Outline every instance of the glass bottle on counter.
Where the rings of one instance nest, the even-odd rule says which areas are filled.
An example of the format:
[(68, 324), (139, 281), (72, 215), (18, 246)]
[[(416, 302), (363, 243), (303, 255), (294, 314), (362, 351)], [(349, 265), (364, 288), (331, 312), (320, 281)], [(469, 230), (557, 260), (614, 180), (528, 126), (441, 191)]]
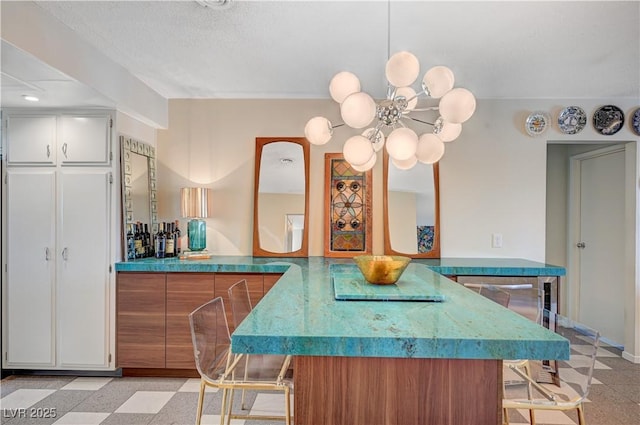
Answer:
[(152, 257), (154, 254), (154, 249), (150, 232), (149, 231), (147, 222), (146, 224), (145, 222), (144, 227), (143, 237), (145, 249), (145, 257)]
[(175, 221), (175, 226), (174, 230), (175, 240), (175, 251), (177, 257), (181, 252), (181, 232), (178, 225), (180, 221), (176, 220)]
[(144, 245), (144, 238), (142, 230), (141, 222), (135, 224), (134, 242), (135, 248), (135, 259), (144, 258), (145, 254)]
[(165, 226), (166, 240), (166, 246), (165, 257), (174, 257), (175, 251), (175, 241), (173, 233), (173, 223), (164, 223), (166, 227)]
[(164, 231), (164, 223), (159, 223), (158, 232), (154, 235), (154, 239), (155, 257), (158, 258), (165, 258), (166, 252), (166, 235)]
[(128, 223), (127, 228), (127, 252), (126, 250), (127, 259), (130, 260), (135, 259), (136, 255), (135, 241), (134, 236), (133, 225)]

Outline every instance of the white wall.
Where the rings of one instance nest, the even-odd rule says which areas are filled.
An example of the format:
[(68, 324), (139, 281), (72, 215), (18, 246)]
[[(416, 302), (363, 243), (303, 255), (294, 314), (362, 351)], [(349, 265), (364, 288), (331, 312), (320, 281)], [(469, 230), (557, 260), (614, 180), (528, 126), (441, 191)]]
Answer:
[[(555, 125), (540, 137), (529, 137), (524, 130), (524, 121), (532, 110), (545, 110), (556, 116), (561, 107), (574, 104), (582, 106), (590, 117), (598, 106), (613, 102), (629, 114), (635, 105), (633, 100), (541, 100), (525, 101), (480, 99), (474, 116), (465, 124), (459, 139), (447, 145), (447, 150), (440, 163), (441, 239), (442, 257), (513, 257), (545, 262), (546, 166), (546, 140), (637, 140), (627, 125), (615, 136), (600, 136), (588, 125), (579, 135), (569, 136), (562, 134)], [(324, 115), (334, 122), (341, 122), (337, 106), (331, 100), (171, 100), (169, 106), (169, 127), (158, 132), (159, 217), (162, 221), (179, 217), (179, 187), (198, 184), (213, 188), (215, 196), (214, 217), (208, 220), (208, 249), (217, 255), (251, 255), (255, 138), (261, 136), (302, 136), (305, 122), (314, 115)], [(323, 254), (324, 178), (324, 152), (340, 152), (345, 139), (357, 132), (341, 126), (327, 145), (311, 147), (310, 181), (310, 255), (318, 256)], [(382, 253), (381, 163), (373, 169), (373, 253)], [(503, 248), (491, 248), (491, 233), (503, 234)]]

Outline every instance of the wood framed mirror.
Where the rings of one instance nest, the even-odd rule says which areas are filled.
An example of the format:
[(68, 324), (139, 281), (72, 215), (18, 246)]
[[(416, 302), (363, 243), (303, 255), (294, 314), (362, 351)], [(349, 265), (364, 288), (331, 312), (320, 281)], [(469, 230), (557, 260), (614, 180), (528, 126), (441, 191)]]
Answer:
[(394, 166), (385, 150), (383, 157), (383, 203), (384, 225), (384, 252), (388, 255), (401, 255), (413, 258), (440, 258), (439, 201), (439, 168), (437, 163), (432, 165), (419, 163), (409, 170), (401, 170)]
[(256, 141), (254, 187), (253, 255), (257, 257), (308, 257), (309, 177), (309, 143), (305, 138), (287, 137), (258, 137)]

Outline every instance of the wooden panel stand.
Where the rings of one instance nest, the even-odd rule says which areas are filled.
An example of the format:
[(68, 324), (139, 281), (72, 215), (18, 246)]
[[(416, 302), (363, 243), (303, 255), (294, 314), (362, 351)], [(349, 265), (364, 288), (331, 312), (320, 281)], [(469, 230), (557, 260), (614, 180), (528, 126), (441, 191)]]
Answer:
[(502, 421), (501, 401), (502, 397), (502, 360), (417, 359), (296, 356), (294, 380), (295, 425), (332, 425), (355, 424), (399, 425), (500, 425)]

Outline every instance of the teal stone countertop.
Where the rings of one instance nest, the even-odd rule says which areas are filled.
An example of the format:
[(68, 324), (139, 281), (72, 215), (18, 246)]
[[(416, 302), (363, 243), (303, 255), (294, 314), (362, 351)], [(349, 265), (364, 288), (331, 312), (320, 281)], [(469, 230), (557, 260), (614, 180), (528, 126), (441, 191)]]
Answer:
[(229, 256), (204, 260), (148, 259), (116, 264), (116, 271), (166, 272), (241, 272), (285, 273), (235, 331), (232, 336), (233, 352), (322, 356), (485, 359), (569, 359), (569, 342), (558, 335), (448, 279), (441, 274), (533, 276), (564, 275), (564, 268), (518, 259), (463, 259), (413, 260), (405, 272), (427, 280), (445, 296), (445, 302), (381, 301), (339, 301), (335, 299), (330, 273), (345, 264), (342, 273), (353, 271), (352, 260), (311, 257), (303, 259), (238, 257)]

